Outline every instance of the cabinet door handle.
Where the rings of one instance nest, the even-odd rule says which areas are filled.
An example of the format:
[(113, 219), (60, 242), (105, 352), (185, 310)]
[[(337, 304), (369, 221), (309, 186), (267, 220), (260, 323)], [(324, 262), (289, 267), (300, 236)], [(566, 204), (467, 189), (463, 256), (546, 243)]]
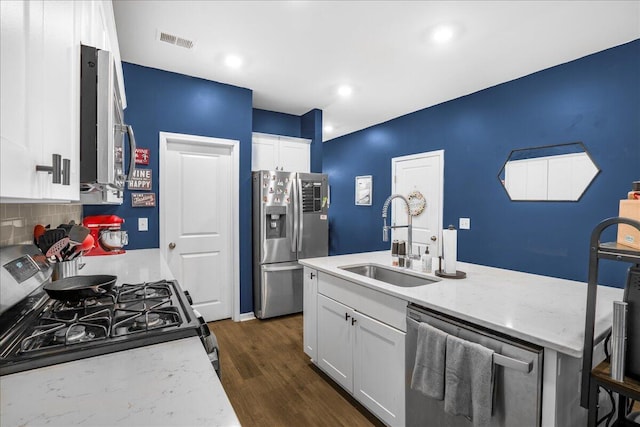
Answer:
[(348, 320), (351, 316), (347, 313), (345, 313), (345, 321), (349, 321)]
[(310, 278), (313, 279), (314, 279), (315, 275), (314, 273), (310, 273)]
[(36, 171), (41, 172), (46, 172), (52, 175), (52, 181), (54, 184), (58, 184), (62, 182), (62, 160), (61, 155), (57, 154), (52, 154), (52, 166), (40, 165), (36, 165)]
[(354, 325), (357, 321), (357, 319), (353, 318), (352, 317), (351, 324), (352, 325)]
[(63, 159), (63, 164), (61, 172), (62, 176), (62, 184), (66, 186), (70, 185), (70, 176), (71, 172), (70, 163), (71, 163), (70, 159)]

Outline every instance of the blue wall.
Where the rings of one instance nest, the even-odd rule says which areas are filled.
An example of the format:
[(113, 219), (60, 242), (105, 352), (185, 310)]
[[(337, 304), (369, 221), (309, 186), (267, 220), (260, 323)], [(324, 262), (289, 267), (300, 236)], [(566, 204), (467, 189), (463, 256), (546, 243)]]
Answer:
[[(329, 174), (332, 190), (330, 221), (330, 252), (336, 254), (388, 249), (381, 239), (381, 206), (391, 190), (391, 157), (441, 149), (445, 150), (443, 223), (457, 225), (459, 217), (471, 217), (471, 229), (458, 231), (458, 258), (463, 261), (583, 281), (587, 279), (590, 234), (595, 225), (607, 217), (617, 216), (619, 200), (627, 195), (632, 181), (640, 179), (640, 39), (632, 42), (429, 108), (424, 109), (327, 142), (324, 147), (323, 170)], [(601, 171), (579, 202), (511, 202), (496, 176), (512, 149), (583, 141)], [(354, 177), (358, 175), (373, 175), (374, 183), (373, 207), (354, 206)], [(601, 282), (616, 286), (623, 286), (624, 263), (602, 265)], [(614, 229), (603, 240), (615, 240)]]
[(253, 132), (257, 132), (295, 137), (302, 137), (301, 132), (301, 116), (259, 109), (253, 109)]
[(319, 173), (322, 172), (323, 154), (322, 129), (322, 111), (318, 109), (314, 109), (301, 116), (301, 137), (313, 140), (310, 149), (310, 171)]
[[(159, 132), (163, 131), (240, 140), (240, 258), (241, 312), (252, 312), (251, 227), (251, 172), (252, 91), (242, 88), (127, 63), (123, 63), (128, 105), (126, 112), (126, 121), (134, 127), (138, 147), (151, 149), (151, 159), (149, 167), (153, 172), (153, 190), (157, 196), (157, 205), (163, 202), (159, 199)], [(129, 238), (127, 249), (159, 248), (159, 217), (158, 208), (131, 208), (131, 193), (126, 190), (123, 206), (84, 206), (83, 215), (104, 214), (117, 214), (125, 219), (124, 229), (128, 230)], [(140, 216), (149, 218), (149, 232), (137, 232), (137, 220)]]

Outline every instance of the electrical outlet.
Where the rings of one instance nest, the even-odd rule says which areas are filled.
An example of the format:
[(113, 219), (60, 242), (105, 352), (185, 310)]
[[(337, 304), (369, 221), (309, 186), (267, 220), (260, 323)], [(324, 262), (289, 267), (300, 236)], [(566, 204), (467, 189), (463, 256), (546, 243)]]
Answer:
[(148, 218), (138, 218), (138, 231), (148, 231)]
[(470, 229), (470, 218), (459, 218), (459, 229)]

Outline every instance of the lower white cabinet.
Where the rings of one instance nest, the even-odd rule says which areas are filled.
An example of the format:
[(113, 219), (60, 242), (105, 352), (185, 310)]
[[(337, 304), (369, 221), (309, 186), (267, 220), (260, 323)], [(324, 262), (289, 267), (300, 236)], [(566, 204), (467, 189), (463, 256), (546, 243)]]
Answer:
[(353, 393), (353, 352), (355, 331), (351, 323), (354, 313), (352, 308), (319, 294), (317, 298), (318, 304), (318, 366), (349, 392)]
[(304, 351), (313, 361), (317, 361), (317, 284), (318, 280), (317, 271), (308, 267), (304, 267), (303, 292), (303, 314), (304, 318), (303, 325), (303, 343)]
[(355, 338), (353, 352), (353, 396), (389, 425), (396, 426), (405, 426), (405, 333), (358, 312), (354, 312)]
[(317, 294), (317, 365), (372, 412), (387, 424), (393, 426), (403, 426), (405, 418), (404, 352), (405, 344), (405, 333), (376, 320), (322, 294)]

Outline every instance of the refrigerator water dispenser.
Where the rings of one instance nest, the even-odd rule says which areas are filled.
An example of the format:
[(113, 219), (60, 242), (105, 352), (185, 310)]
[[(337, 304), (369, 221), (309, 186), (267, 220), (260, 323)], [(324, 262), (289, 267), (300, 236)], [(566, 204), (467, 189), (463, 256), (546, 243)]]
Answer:
[(265, 206), (266, 222), (266, 239), (280, 239), (286, 237), (286, 219), (287, 215), (285, 206)]

